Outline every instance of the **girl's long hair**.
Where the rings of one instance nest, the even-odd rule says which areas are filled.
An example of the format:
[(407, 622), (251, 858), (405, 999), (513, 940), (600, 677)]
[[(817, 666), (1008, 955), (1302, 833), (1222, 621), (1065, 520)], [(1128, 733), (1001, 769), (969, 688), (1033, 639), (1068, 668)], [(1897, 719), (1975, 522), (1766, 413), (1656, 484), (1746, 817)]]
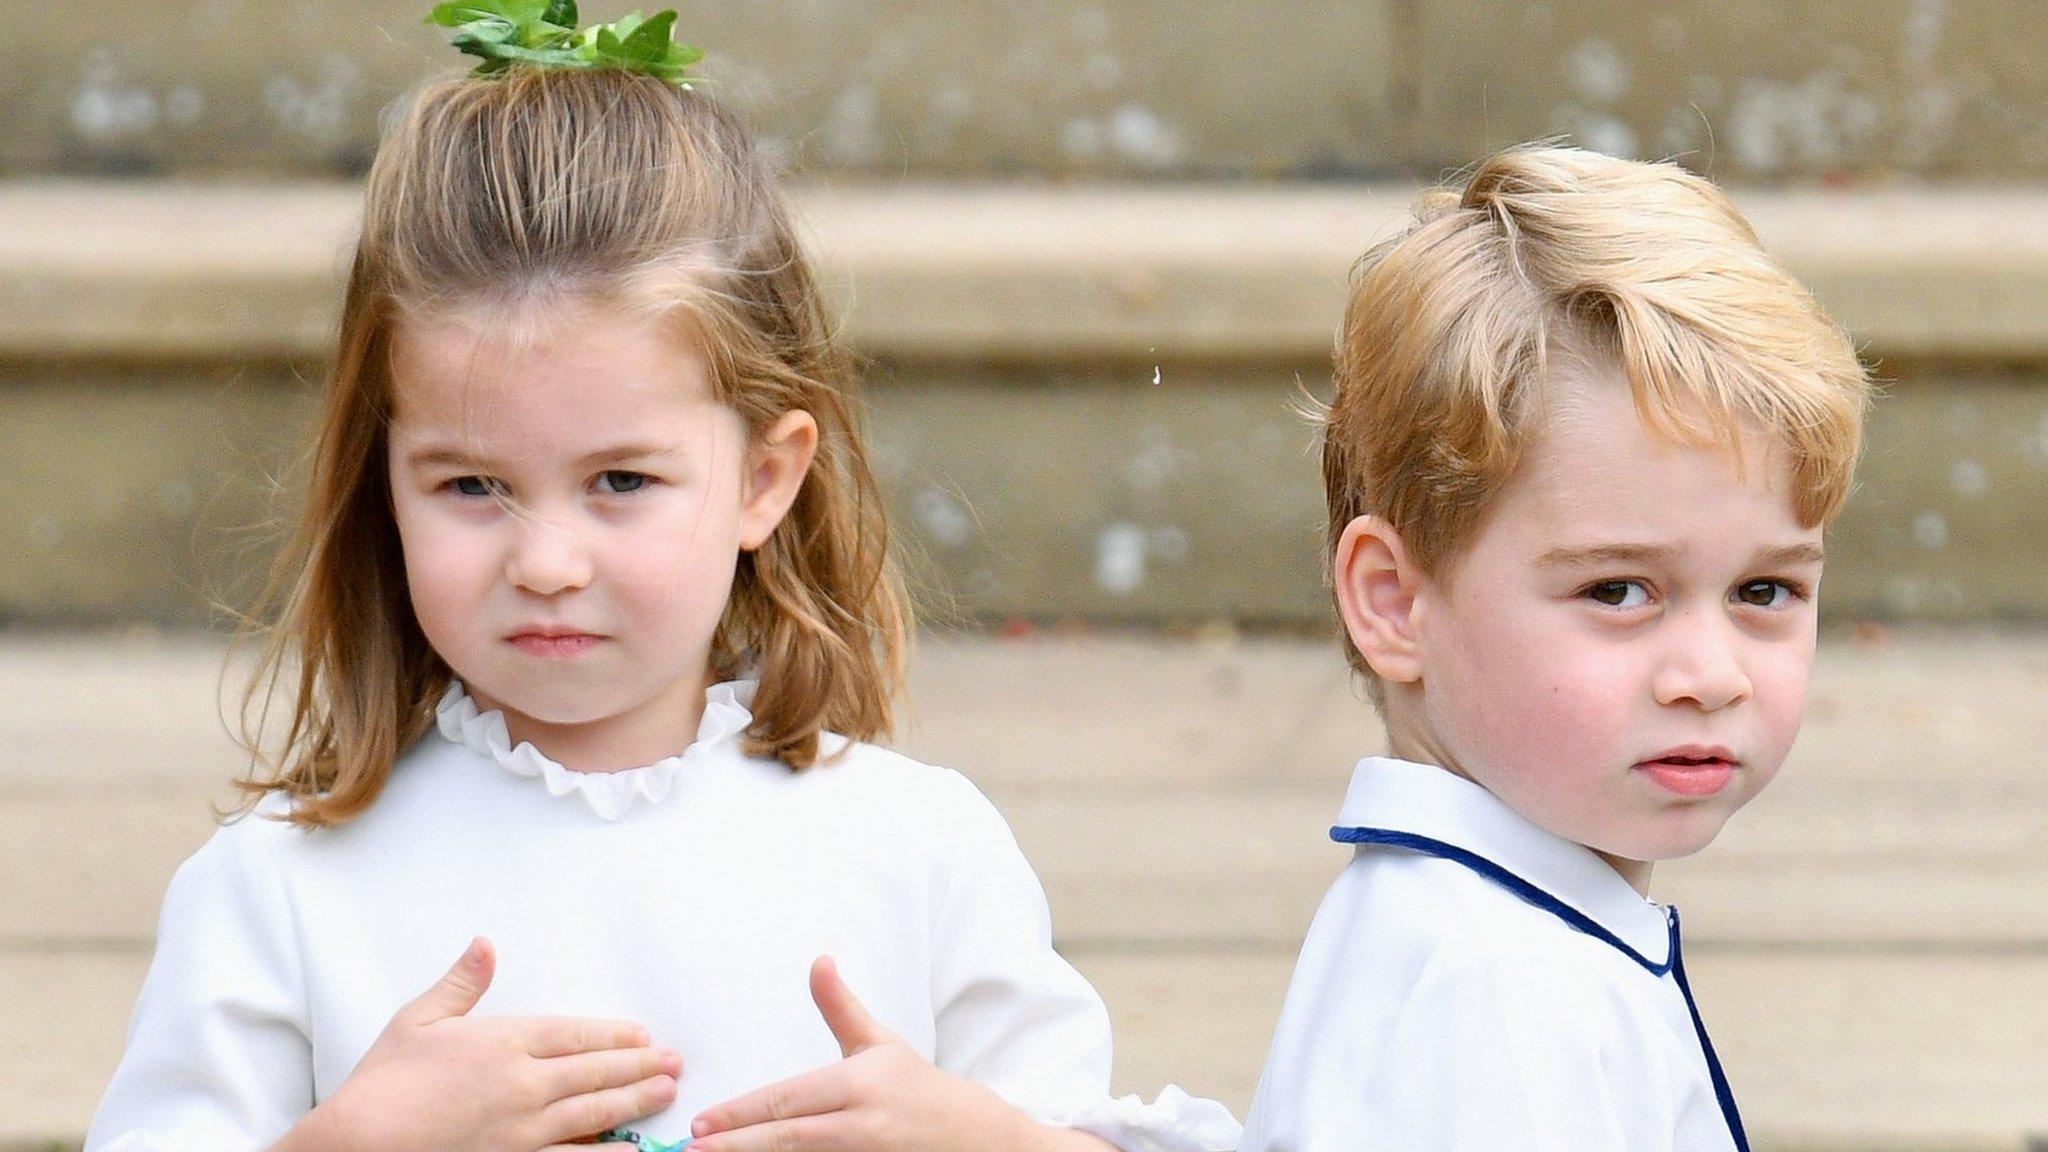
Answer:
[[(730, 599), (713, 642), (713, 677), (759, 676), (745, 748), (801, 769), (818, 761), (824, 731), (864, 741), (889, 732), (903, 668), (909, 613), (890, 552), (882, 506), (863, 448), (853, 364), (834, 343), (812, 272), (773, 180), (737, 118), (703, 93), (630, 72), (515, 69), (496, 77), (443, 80), (421, 90), (385, 138), (369, 175), (361, 237), (352, 264), (303, 512), (236, 641), (260, 640), (259, 655), (241, 701), (241, 738), (253, 764), (241, 787), (246, 809), (271, 792), (289, 799), (289, 819), (305, 827), (339, 824), (363, 812), (379, 794), (400, 754), (427, 730), (453, 674), (429, 646), (412, 612), (386, 472), (392, 325), (478, 305), (511, 310), (561, 294), (675, 318), (708, 356), (718, 394), (757, 433), (789, 410), (809, 411), (819, 426), (818, 451), (791, 511), (761, 548), (741, 554)], [(264, 732), (282, 693), (284, 733), (273, 750)]]

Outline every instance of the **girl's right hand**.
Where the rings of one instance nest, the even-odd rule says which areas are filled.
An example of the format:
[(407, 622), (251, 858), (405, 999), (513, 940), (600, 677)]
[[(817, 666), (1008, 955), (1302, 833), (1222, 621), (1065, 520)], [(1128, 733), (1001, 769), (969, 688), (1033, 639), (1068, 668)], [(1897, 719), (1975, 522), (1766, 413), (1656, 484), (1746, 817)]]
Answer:
[(489, 941), (479, 936), (438, 983), (397, 1012), (353, 1072), (331, 1098), (314, 1108), (272, 1152), (532, 1152), (555, 1149), (660, 1111), (673, 1103), (682, 1061), (673, 1050), (652, 1046), (645, 1028), (631, 1022), (576, 1018), (500, 1018), (467, 1016), (491, 983), (496, 959)]

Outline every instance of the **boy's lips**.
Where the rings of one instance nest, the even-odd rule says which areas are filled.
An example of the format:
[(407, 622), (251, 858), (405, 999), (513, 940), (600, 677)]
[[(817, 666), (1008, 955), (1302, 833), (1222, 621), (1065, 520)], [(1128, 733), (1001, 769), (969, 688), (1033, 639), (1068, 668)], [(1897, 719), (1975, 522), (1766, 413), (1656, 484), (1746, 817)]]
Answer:
[(1713, 796), (1728, 785), (1740, 763), (1729, 749), (1718, 746), (1690, 745), (1667, 750), (1634, 766), (1659, 785), (1674, 794), (1689, 797)]

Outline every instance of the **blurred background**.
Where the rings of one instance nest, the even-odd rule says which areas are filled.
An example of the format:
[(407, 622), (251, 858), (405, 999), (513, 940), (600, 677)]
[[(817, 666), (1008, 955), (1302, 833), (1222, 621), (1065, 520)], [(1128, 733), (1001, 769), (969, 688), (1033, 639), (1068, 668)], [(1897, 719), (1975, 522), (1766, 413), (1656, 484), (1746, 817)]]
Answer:
[[(1417, 189), (1505, 144), (1554, 134), (1616, 155), (1676, 159), (1729, 185), (1766, 240), (1850, 330), (1883, 381), (1858, 494), (1830, 538), (1825, 637), (1808, 730), (1781, 780), (1703, 857), (1661, 869), (1653, 894), (1684, 906), (1696, 984), (1760, 1149), (2048, 1148), (2048, 379), (2048, 8), (2014, 0), (1084, 1), (1002, 4), (755, 0), (684, 6), (679, 35), (708, 49), (707, 81), (749, 114), (788, 178), (849, 340), (867, 359), (877, 460), (930, 615), (904, 748), (975, 777), (1010, 817), (1047, 883), (1061, 948), (1101, 986), (1119, 1023), (1119, 1087), (1149, 1094), (1166, 1080), (1246, 1106), (1302, 931), (1345, 853), (1324, 838), (1351, 764), (1381, 737), (1343, 670), (1319, 573), (1320, 485), (1302, 400), (1327, 393), (1328, 351), (1350, 261), (1395, 227)], [(418, 2), (261, 0), (0, 4), (0, 558), (0, 1149), (72, 1147), (116, 1059), (169, 872), (211, 829), (207, 804), (243, 763), (217, 720), (226, 606), (244, 604), (286, 518), (337, 309), (361, 178), (390, 104), (420, 80), (465, 68)], [(625, 6), (588, 3), (584, 20), (616, 19)]]

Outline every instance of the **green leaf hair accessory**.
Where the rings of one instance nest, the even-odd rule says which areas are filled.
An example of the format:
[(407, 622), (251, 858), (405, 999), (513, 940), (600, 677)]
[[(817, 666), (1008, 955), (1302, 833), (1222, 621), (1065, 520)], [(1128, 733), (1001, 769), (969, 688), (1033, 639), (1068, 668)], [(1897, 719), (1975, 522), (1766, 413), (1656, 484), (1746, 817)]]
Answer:
[(481, 76), (497, 73), (515, 63), (579, 69), (611, 68), (650, 74), (688, 89), (693, 81), (686, 70), (704, 57), (697, 47), (673, 42), (676, 10), (663, 10), (648, 18), (636, 11), (615, 22), (579, 30), (576, 0), (457, 0), (436, 5), (425, 22), (456, 29), (452, 42), (462, 52), (482, 59), (470, 75)]

